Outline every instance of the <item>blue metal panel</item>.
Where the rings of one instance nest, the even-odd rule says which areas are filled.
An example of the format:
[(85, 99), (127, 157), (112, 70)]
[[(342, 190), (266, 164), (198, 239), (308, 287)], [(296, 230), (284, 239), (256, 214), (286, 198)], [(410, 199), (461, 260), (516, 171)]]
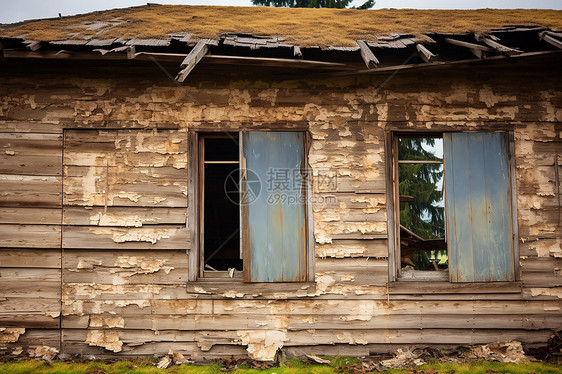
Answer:
[(247, 230), (244, 246), (247, 250), (245, 260), (246, 280), (252, 282), (283, 282), (305, 280), (306, 274), (305, 249), (305, 204), (301, 173), (304, 156), (304, 140), (303, 133), (295, 132), (248, 132), (243, 135), (243, 153), (248, 178), (244, 182), (244, 190), (248, 191), (251, 178), (258, 177), (261, 184), (260, 194), (245, 206), (247, 214), (243, 215), (243, 230)]
[(447, 218), (447, 238), (449, 253), (449, 269), (451, 281), (461, 282), (506, 281), (514, 280), (514, 269), (510, 193), (510, 187), (507, 157), (507, 147), (504, 133), (446, 133), (444, 137), (446, 220)]

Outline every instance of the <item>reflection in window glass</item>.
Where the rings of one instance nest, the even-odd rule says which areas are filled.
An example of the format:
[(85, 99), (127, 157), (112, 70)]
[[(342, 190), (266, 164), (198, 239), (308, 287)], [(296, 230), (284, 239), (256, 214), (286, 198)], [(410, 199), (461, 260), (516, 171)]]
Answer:
[(400, 206), (400, 219), (401, 257), (403, 266), (412, 266), (416, 270), (439, 270), (447, 267), (447, 253), (445, 241), (445, 225), (443, 191), (443, 175), (444, 177), (442, 139), (431, 137), (422, 138), (418, 137), (403, 137), (398, 139), (398, 163)]

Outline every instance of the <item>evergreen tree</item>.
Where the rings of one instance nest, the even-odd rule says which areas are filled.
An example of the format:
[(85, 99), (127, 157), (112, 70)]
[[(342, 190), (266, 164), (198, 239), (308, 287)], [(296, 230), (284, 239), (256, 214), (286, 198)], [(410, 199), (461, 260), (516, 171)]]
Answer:
[[(309, 8), (347, 8), (353, 0), (252, 0), (253, 5), (268, 6), (279, 7), (302, 8), (308, 7)], [(373, 7), (375, 3), (375, 0), (368, 0), (360, 6), (356, 7), (351, 7), (358, 9), (368, 9)]]
[[(399, 164), (399, 195), (414, 196), (414, 201), (400, 203), (400, 224), (425, 239), (444, 238), (444, 208), (437, 205), (442, 199), (442, 191), (437, 190), (437, 184), (443, 177), (443, 165), (434, 163), (417, 163), (413, 164)], [(415, 160), (434, 161), (440, 159), (430, 152), (424, 149), (423, 145), (435, 146), (435, 140), (431, 138), (400, 138), (398, 148), (399, 160)]]

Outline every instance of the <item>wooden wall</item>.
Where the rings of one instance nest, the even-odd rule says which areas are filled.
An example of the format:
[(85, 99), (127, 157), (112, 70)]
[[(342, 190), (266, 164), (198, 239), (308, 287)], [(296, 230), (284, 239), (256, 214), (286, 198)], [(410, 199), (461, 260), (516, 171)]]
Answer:
[[(94, 354), (98, 356), (165, 354), (172, 350), (200, 359), (228, 355), (247, 355), (259, 359), (272, 359), (277, 349), (320, 354), (365, 355), (411, 344), (448, 346), (514, 340), (532, 344), (544, 343), (562, 324), (562, 247), (559, 188), (555, 179), (555, 157), (562, 165), (562, 78), (555, 72), (561, 61), (545, 59), (530, 63), (494, 64), (366, 77), (276, 80), (267, 74), (216, 71), (204, 66), (194, 72), (186, 86), (177, 87), (155, 66), (109, 67), (43, 62), (43, 70), (28, 78), (34, 64), (6, 62), (0, 76), (0, 342), (8, 352), (21, 347), (49, 345), (70, 353)], [(513, 130), (515, 139), (521, 282), (507, 285), (489, 284), (462, 286), (446, 283), (388, 283), (388, 245), (385, 173), (385, 133), (390, 130), (420, 131), (485, 130)], [(313, 170), (313, 211), (316, 261), (314, 282), (299, 284), (244, 284), (240, 282), (188, 282), (188, 262), (191, 251), (188, 216), (188, 129), (216, 130), (248, 128), (297, 127), (308, 126), (312, 139), (309, 162)]]

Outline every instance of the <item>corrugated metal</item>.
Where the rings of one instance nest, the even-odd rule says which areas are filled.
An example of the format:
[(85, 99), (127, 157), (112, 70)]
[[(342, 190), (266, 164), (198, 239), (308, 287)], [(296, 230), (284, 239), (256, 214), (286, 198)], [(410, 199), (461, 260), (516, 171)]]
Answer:
[(513, 247), (510, 190), (506, 137), (504, 133), (446, 133), (444, 137), (444, 144), (446, 197), (447, 235), (449, 254), (449, 266), (450, 280), (457, 282), (514, 281)]
[(252, 282), (272, 282), (303, 281), (306, 277), (305, 248), (305, 205), (300, 173), (304, 156), (304, 134), (296, 132), (250, 132), (243, 135), (243, 153), (247, 175), (244, 181), (244, 190), (246, 194), (256, 188), (250, 184), (258, 176), (261, 184), (259, 196), (247, 195), (251, 198), (245, 208), (248, 214), (243, 214), (243, 229), (248, 231), (243, 237), (247, 242), (243, 243), (247, 251), (245, 266), (247, 270), (245, 280)]

